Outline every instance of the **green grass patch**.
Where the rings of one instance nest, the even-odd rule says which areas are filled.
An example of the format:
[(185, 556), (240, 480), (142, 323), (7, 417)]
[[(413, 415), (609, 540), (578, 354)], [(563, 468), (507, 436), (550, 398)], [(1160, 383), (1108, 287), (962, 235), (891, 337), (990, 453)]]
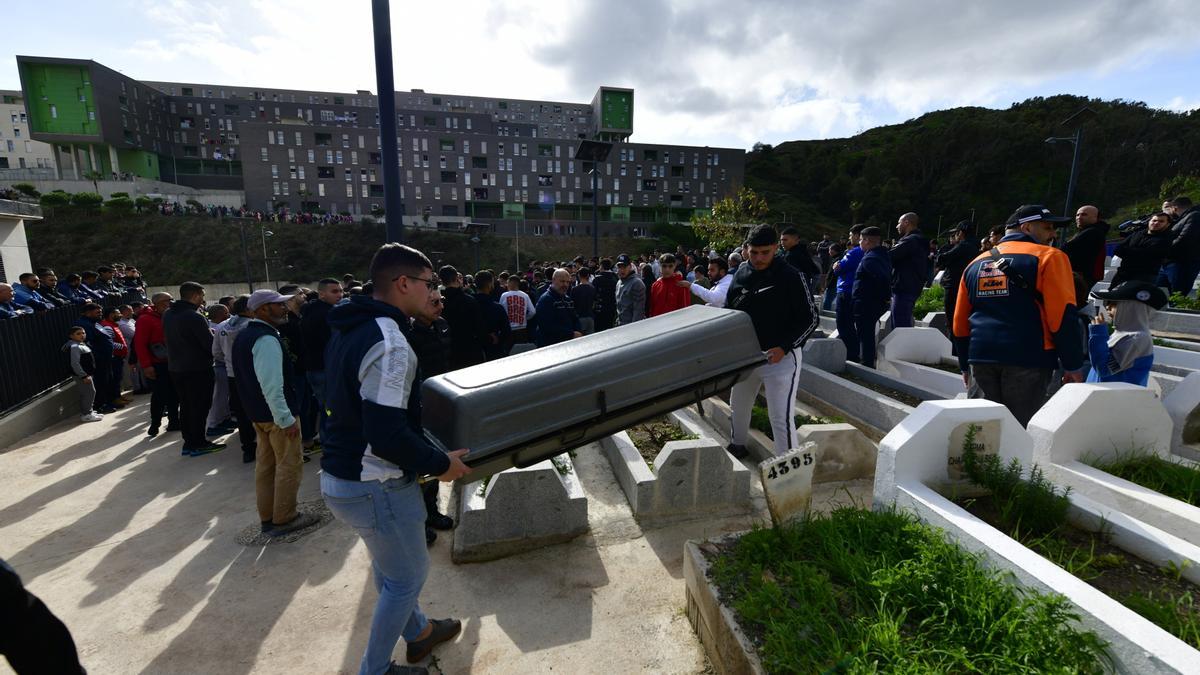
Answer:
[(899, 512), (843, 509), (783, 528), (754, 530), (712, 555), (711, 577), (721, 592), (722, 601), (736, 611), (739, 622), (752, 638), (768, 673), (872, 672), (929, 673), (1102, 672), (1107, 664), (1104, 644), (1096, 635), (1073, 627), (1076, 616), (1065, 598), (1022, 591), (982, 565), (979, 559), (949, 542), (943, 533)]
[(1088, 462), (1098, 469), (1165, 495), (1200, 507), (1200, 472), (1193, 468), (1152, 455), (1141, 453), (1129, 453), (1109, 462)]
[[(750, 426), (764, 434), (773, 441), (773, 433), (767, 407), (756, 403), (752, 409)], [(797, 428), (804, 425), (844, 423), (845, 419), (838, 416), (812, 416), (805, 414), (795, 414), (794, 423)]]
[[(1133, 557), (1111, 544), (1109, 534), (1103, 526), (1095, 533), (1076, 528), (1066, 522), (1070, 490), (1057, 490), (1034, 465), (1027, 480), (1022, 478), (1022, 467), (1015, 459), (1006, 465), (993, 455), (978, 456), (973, 442), (978, 428), (972, 424), (963, 443), (963, 468), (971, 482), (990, 489), (992, 496), (962, 500), (962, 507), (1033, 551), (1106, 594), (1192, 646), (1200, 649), (1200, 589), (1182, 577), (1184, 569), (1174, 566), (1162, 569)], [(1151, 482), (1160, 481), (1184, 490), (1188, 484), (1172, 472), (1173, 466), (1163, 467), (1133, 456), (1100, 469), (1116, 475), (1123, 471)]]
[(944, 311), (945, 289), (938, 284), (930, 287), (923, 290), (914, 304), (913, 313), (914, 319), (918, 320), (923, 319), (928, 313)]
[(1200, 311), (1200, 298), (1193, 298), (1177, 292), (1171, 295), (1169, 299), (1169, 305), (1174, 308)]

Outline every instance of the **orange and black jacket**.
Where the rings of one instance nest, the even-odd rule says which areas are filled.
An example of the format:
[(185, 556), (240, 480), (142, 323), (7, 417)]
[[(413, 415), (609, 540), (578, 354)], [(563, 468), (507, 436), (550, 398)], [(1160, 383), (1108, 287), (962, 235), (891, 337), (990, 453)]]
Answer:
[(990, 254), (986, 252), (974, 259), (966, 268), (959, 286), (953, 328), (958, 347), (960, 366), (966, 371), (968, 363), (995, 364), (1054, 369), (1060, 365), (1064, 370), (1073, 371), (1082, 367), (1082, 341), (1075, 303), (1075, 291), (1070, 261), (1060, 250), (1039, 244), (1023, 233), (1010, 233), (1003, 238), (997, 247), (1001, 258), (1007, 261), (1009, 275), (997, 268)]

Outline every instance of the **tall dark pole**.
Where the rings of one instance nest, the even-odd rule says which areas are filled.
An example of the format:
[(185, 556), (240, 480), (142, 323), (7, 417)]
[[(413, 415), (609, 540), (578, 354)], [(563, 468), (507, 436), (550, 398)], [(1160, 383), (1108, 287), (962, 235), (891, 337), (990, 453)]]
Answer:
[(1077, 128), (1073, 137), (1073, 156), (1064, 212), (1064, 216), (1071, 217), (1073, 194), (1076, 186), (1078, 165), (1082, 134), (1082, 128)]
[(401, 202), (399, 193), (400, 183), (396, 134), (396, 116), (395, 95), (390, 28), (390, 15), (389, 0), (372, 0), (372, 7), (381, 140), (385, 203), (386, 236), (388, 242), (403, 242), (403, 226)]
[(593, 162), (592, 184), (593, 200), (593, 225), (592, 229), (593, 241), (593, 257), (599, 258), (598, 245), (598, 185), (597, 187), (598, 166), (598, 162)]

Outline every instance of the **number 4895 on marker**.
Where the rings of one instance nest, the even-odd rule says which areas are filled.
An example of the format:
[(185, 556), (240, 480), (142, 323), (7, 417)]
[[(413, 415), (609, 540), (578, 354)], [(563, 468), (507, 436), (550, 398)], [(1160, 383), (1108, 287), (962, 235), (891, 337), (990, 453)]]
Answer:
[(773, 479), (785, 475), (792, 469), (798, 469), (802, 466), (812, 465), (813, 457), (811, 453), (806, 452), (801, 455), (791, 457), (789, 461), (783, 461), (773, 465), (770, 471), (767, 475), (768, 479)]

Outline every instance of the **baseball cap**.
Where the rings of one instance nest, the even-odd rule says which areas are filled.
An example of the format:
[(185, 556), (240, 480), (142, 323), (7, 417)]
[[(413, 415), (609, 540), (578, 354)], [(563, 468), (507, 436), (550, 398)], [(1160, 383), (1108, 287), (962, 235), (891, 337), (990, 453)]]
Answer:
[(955, 230), (964, 232), (969, 233), (973, 231), (974, 227), (973, 222), (965, 220), (959, 222), (954, 228)]
[(1101, 300), (1129, 300), (1142, 302), (1157, 310), (1166, 306), (1168, 302), (1167, 294), (1163, 290), (1152, 283), (1135, 280), (1130, 280), (1122, 283), (1114, 288), (1103, 291), (1095, 291), (1090, 295)]
[(1007, 228), (1013, 228), (1029, 222), (1042, 221), (1053, 223), (1064, 223), (1069, 222), (1073, 219), (1066, 217), (1054, 216), (1051, 211), (1042, 205), (1023, 205), (1016, 210), (1008, 219), (1005, 224)]
[(293, 295), (281, 295), (277, 291), (266, 289), (255, 290), (250, 296), (247, 305), (249, 311), (254, 311), (266, 304), (285, 302), (291, 299)]
[(627, 265), (631, 263), (630, 255), (625, 254), (620, 254), (616, 259), (616, 265)]

